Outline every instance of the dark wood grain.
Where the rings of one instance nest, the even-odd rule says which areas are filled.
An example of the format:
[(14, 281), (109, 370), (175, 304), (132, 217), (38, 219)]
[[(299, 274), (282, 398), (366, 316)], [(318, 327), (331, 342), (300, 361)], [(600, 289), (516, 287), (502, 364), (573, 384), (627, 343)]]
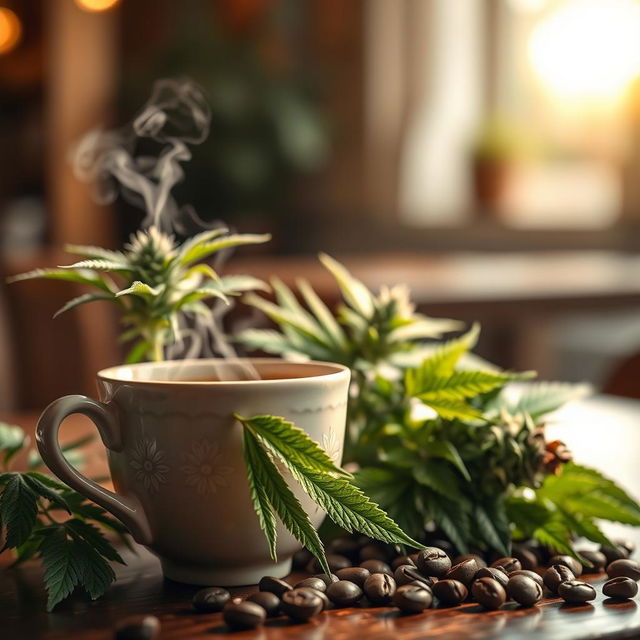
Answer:
[[(87, 640), (106, 640), (112, 637), (114, 625), (127, 616), (137, 614), (153, 614), (162, 621), (161, 640), (176, 640), (213, 638), (247, 640), (329, 639), (344, 640), (365, 637), (369, 640), (398, 638), (409, 640), (426, 638), (479, 640), (487, 638), (565, 640), (584, 638), (640, 638), (640, 609), (637, 601), (622, 603), (606, 600), (600, 592), (603, 577), (593, 579), (600, 596), (594, 603), (583, 606), (568, 606), (558, 599), (546, 600), (539, 606), (526, 610), (510, 602), (499, 611), (486, 612), (473, 602), (454, 608), (433, 609), (419, 615), (404, 615), (391, 607), (338, 609), (324, 613), (309, 623), (294, 623), (283, 617), (270, 620), (263, 628), (242, 632), (230, 632), (219, 614), (195, 614), (189, 602), (197, 588), (163, 580), (156, 560), (144, 551), (138, 558), (129, 558), (129, 566), (120, 569), (118, 581), (101, 600), (92, 603), (79, 594), (61, 605), (51, 614), (44, 614), (44, 594), (40, 584), (40, 570), (36, 567), (14, 571), (5, 571), (0, 578), (0, 619), (2, 623), (2, 637), (14, 640), (65, 640), (69, 638)], [(234, 594), (245, 595), (256, 588), (233, 589)], [(288, 579), (292, 583), (301, 578), (299, 574)]]

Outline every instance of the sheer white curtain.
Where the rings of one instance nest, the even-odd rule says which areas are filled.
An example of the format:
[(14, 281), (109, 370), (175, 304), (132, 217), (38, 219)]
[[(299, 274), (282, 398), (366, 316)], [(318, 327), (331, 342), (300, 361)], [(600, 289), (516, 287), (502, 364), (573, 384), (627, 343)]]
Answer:
[(371, 0), (367, 5), (365, 97), (369, 191), (374, 207), (396, 210), (404, 222), (412, 224), (458, 223), (470, 208), (471, 188), (468, 162), (470, 145), (483, 117), (485, 108), (485, 15), (490, 0)]

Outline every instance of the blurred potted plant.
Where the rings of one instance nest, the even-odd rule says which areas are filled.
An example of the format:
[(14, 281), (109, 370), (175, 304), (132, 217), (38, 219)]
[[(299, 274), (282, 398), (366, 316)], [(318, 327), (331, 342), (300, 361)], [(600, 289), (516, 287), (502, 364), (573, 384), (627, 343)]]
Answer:
[(495, 215), (499, 214), (511, 172), (516, 164), (536, 152), (536, 146), (528, 135), (506, 119), (495, 117), (486, 121), (480, 129), (473, 143), (471, 153), (471, 164), (472, 180), (475, 202), (479, 206), (481, 215)]
[[(146, 87), (156, 78), (171, 75), (180, 76), (186, 68), (203, 90), (210, 106), (212, 137), (200, 147), (190, 163), (188, 197), (204, 220), (223, 219), (235, 227), (272, 232), (291, 208), (291, 186), (297, 176), (308, 174), (324, 166), (330, 154), (329, 125), (320, 100), (317, 78), (304, 63), (305, 57), (291, 47), (294, 41), (287, 32), (296, 12), (304, 9), (294, 3), (257, 1), (246, 3), (223, 2), (212, 5), (190, 2), (168, 7), (166, 18), (172, 22), (172, 39), (153, 54), (143, 67), (144, 71), (126, 70), (120, 95), (126, 97), (125, 111), (142, 101), (141, 88)], [(282, 239), (288, 230), (283, 224), (277, 238)], [(176, 192), (180, 197), (186, 195), (183, 187), (178, 187)]]

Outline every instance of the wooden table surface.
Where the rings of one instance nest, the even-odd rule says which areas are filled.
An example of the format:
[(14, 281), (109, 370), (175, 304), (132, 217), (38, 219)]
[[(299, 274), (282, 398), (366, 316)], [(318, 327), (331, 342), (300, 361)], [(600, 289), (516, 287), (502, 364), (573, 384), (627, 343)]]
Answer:
[[(521, 307), (552, 313), (571, 310), (638, 306), (640, 302), (640, 259), (638, 255), (610, 251), (528, 252), (467, 252), (436, 254), (404, 251), (400, 253), (390, 252), (334, 255), (357, 277), (375, 292), (383, 285), (405, 284), (410, 288), (413, 301), (437, 316), (439, 312), (459, 319), (461, 311), (475, 319), (507, 312), (513, 315), (522, 315)], [(337, 291), (334, 279), (314, 256), (264, 256), (246, 257), (239, 252), (229, 263), (228, 268), (232, 273), (249, 273), (262, 278), (277, 276), (292, 287), (298, 277), (309, 280), (322, 298), (329, 301), (336, 300)]]
[[(480, 640), (489, 638), (522, 639), (640, 638), (640, 599), (624, 603), (607, 601), (600, 592), (603, 576), (594, 577), (599, 599), (587, 606), (569, 606), (556, 599), (547, 599), (538, 607), (523, 609), (510, 602), (497, 612), (485, 612), (472, 603), (453, 608), (431, 610), (419, 615), (404, 615), (392, 608), (355, 608), (332, 610), (305, 624), (294, 623), (284, 618), (272, 619), (263, 627), (250, 631), (230, 633), (219, 614), (199, 615), (191, 611), (190, 600), (197, 588), (163, 580), (157, 560), (142, 548), (138, 556), (127, 555), (128, 566), (117, 568), (118, 579), (103, 598), (92, 603), (79, 592), (49, 615), (44, 612), (45, 595), (41, 583), (41, 568), (35, 564), (18, 570), (0, 570), (0, 637), (10, 640), (106, 640), (112, 637), (114, 625), (124, 617), (135, 614), (151, 614), (159, 617), (162, 625), (160, 640), (180, 640), (204, 638), (236, 638), (240, 640), (343, 639), (366, 636), (367, 640), (432, 638)], [(640, 467), (637, 463), (640, 446), (640, 402), (597, 396), (563, 408), (549, 428), (550, 436), (564, 438), (574, 451), (577, 461), (598, 467), (625, 486), (637, 499), (640, 495)], [(623, 535), (640, 543), (640, 531), (610, 524), (607, 531), (612, 535)], [(71, 419), (65, 437), (72, 438), (85, 427), (81, 419)], [(234, 589), (240, 595), (254, 588)], [(25, 417), (23, 424), (32, 423), (34, 418)], [(293, 576), (289, 579), (294, 583), (300, 576)]]

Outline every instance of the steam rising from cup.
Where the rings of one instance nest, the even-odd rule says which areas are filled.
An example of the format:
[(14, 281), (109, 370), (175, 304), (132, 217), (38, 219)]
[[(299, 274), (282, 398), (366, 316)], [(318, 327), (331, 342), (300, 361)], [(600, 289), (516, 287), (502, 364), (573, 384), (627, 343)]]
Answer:
[[(76, 177), (80, 180), (94, 185), (96, 199), (103, 204), (113, 203), (119, 195), (147, 213), (141, 224), (143, 228), (153, 225), (165, 233), (175, 232), (186, 235), (197, 225), (201, 228), (207, 227), (190, 205), (179, 207), (171, 193), (173, 187), (184, 178), (182, 163), (189, 161), (192, 156), (189, 145), (201, 144), (209, 135), (211, 113), (202, 90), (192, 81), (185, 79), (161, 79), (155, 83), (151, 96), (130, 124), (116, 130), (95, 129), (89, 132), (78, 143), (72, 153), (72, 161)], [(139, 153), (139, 148), (145, 141), (160, 149), (156, 155)]]
[[(129, 124), (114, 130), (96, 129), (89, 132), (80, 140), (72, 151), (72, 163), (75, 175), (79, 180), (91, 184), (97, 201), (103, 204), (111, 204), (121, 195), (128, 201), (145, 212), (141, 228), (154, 227), (167, 234), (190, 235), (197, 231), (222, 225), (206, 224), (189, 205), (179, 207), (172, 194), (173, 187), (184, 178), (183, 164), (192, 158), (190, 146), (202, 143), (209, 136), (211, 113), (203, 92), (197, 84), (187, 79), (162, 79), (155, 82), (150, 98)], [(232, 308), (231, 304), (215, 303), (209, 316), (195, 315), (181, 319), (177, 342), (165, 351), (170, 359), (218, 356), (225, 358), (211, 374), (224, 379), (257, 378), (255, 370), (239, 359), (220, 326), (222, 318)], [(220, 266), (221, 254), (218, 254), (216, 267)], [(157, 151), (152, 154), (147, 148)]]

